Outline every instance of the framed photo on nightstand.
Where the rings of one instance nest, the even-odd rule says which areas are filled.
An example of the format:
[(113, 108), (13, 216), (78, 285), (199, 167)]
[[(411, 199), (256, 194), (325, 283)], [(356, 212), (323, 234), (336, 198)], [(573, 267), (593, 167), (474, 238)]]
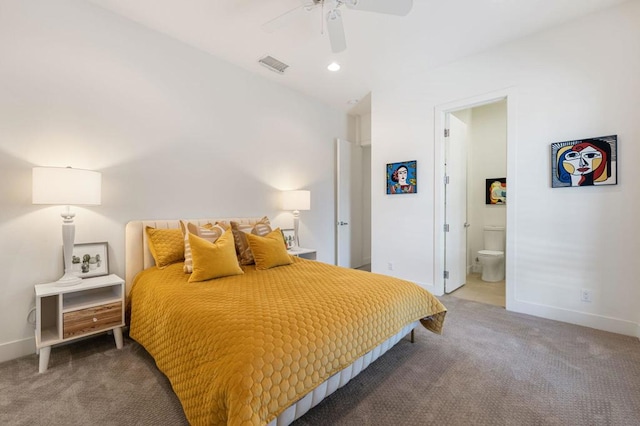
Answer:
[(294, 243), (294, 230), (292, 229), (281, 229), (285, 242), (287, 245), (287, 249), (293, 247)]
[(72, 259), (72, 270), (73, 274), (81, 278), (101, 276), (109, 274), (108, 261), (108, 242), (93, 243), (74, 244)]

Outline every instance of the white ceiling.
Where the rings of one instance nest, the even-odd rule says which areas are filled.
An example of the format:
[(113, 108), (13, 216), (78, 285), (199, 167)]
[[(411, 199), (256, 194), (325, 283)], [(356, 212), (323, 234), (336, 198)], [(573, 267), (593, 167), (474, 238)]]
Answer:
[[(319, 7), (307, 12), (302, 8), (274, 32), (265, 32), (263, 24), (281, 14), (300, 5), (303, 0), (87, 0), (95, 4), (239, 66), (320, 100), (346, 112), (362, 111), (363, 104), (355, 109), (348, 101), (354, 99), (362, 99), (375, 88), (402, 77), (403, 72), (427, 71), (434, 67), (619, 3), (626, 0), (414, 0), (413, 10), (405, 17), (387, 15), (341, 8), (347, 41), (347, 51), (332, 54), (327, 35), (322, 33), (322, 15)], [(291, 66), (281, 75), (260, 66), (257, 61), (263, 55), (270, 55)], [(326, 65), (335, 60), (343, 66), (340, 72), (327, 72)]]

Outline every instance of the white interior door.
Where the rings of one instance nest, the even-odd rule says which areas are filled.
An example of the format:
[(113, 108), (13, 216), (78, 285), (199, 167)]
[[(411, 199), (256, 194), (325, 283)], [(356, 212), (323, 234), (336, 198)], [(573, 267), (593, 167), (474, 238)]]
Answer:
[(467, 124), (449, 112), (446, 119), (449, 136), (445, 138), (445, 173), (448, 178), (445, 184), (445, 263), (445, 292), (450, 293), (466, 283), (467, 221)]
[(359, 267), (361, 261), (358, 257), (358, 247), (361, 247), (361, 235), (359, 235), (359, 225), (358, 214), (361, 214), (362, 205), (361, 182), (362, 184), (361, 150), (359, 146), (346, 140), (337, 139), (336, 158), (336, 265), (346, 267)]

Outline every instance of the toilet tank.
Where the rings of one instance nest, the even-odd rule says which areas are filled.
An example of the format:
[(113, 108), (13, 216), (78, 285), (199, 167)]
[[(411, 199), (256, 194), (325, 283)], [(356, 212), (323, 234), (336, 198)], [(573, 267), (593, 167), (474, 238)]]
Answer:
[(484, 250), (504, 251), (505, 247), (505, 228), (500, 226), (484, 226)]

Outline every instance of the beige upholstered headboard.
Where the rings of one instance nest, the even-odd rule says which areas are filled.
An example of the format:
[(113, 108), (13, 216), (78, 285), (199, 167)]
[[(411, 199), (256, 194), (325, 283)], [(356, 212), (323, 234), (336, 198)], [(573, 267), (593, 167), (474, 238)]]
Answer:
[[(134, 279), (137, 274), (143, 270), (154, 265), (154, 260), (149, 250), (146, 237), (145, 227), (149, 226), (160, 229), (171, 229), (180, 227), (179, 220), (143, 220), (139, 221), (131, 221), (126, 225), (125, 234), (125, 273), (126, 293), (129, 294)], [(215, 223), (218, 221), (224, 221), (228, 223), (232, 221), (244, 224), (254, 224), (263, 218), (244, 218), (220, 218), (190, 219), (184, 221), (202, 225), (208, 223)]]

